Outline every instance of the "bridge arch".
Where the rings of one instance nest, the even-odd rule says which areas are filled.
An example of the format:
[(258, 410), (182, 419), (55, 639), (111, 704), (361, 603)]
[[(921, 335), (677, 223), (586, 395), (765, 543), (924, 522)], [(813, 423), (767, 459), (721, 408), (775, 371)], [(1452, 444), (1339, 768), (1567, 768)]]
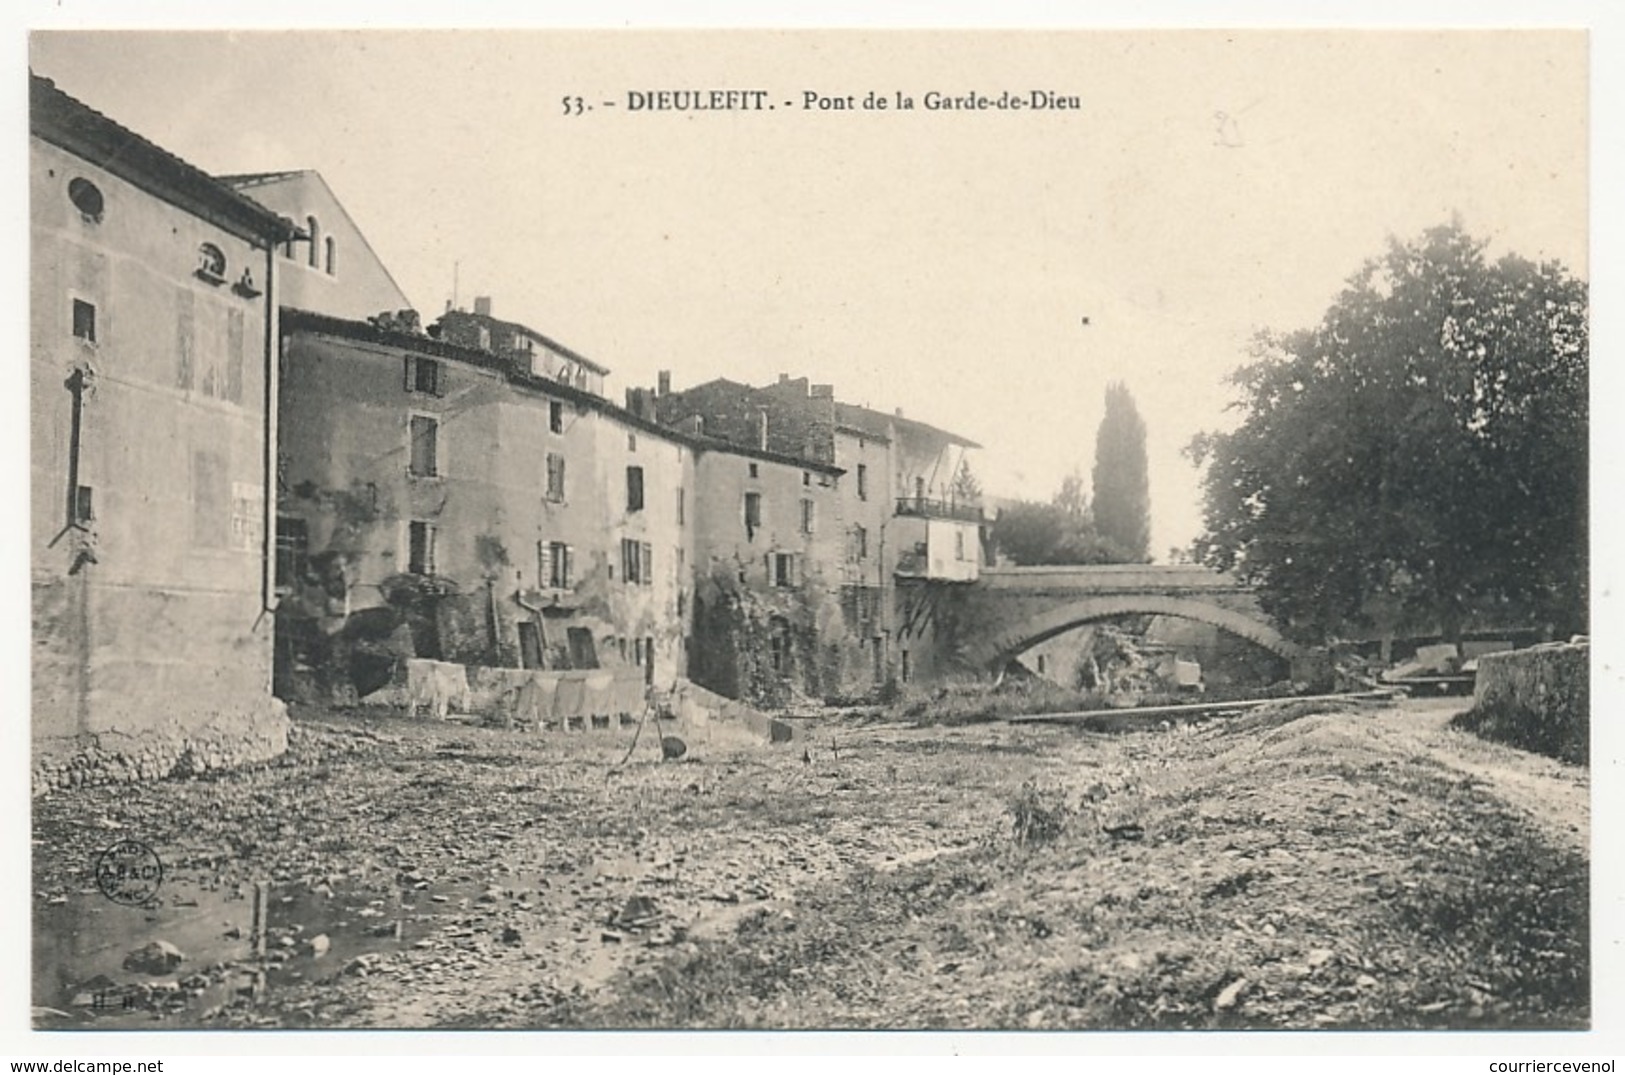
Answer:
[(1027, 648), (1078, 626), (1119, 616), (1142, 614), (1174, 616), (1206, 623), (1256, 644), (1289, 661), (1297, 662), (1309, 655), (1307, 650), (1285, 638), (1273, 625), (1256, 614), (1235, 610), (1202, 599), (1152, 594), (1115, 594), (1090, 596), (1061, 604), (1012, 624), (981, 645), (972, 659), (977, 664), (995, 670)]

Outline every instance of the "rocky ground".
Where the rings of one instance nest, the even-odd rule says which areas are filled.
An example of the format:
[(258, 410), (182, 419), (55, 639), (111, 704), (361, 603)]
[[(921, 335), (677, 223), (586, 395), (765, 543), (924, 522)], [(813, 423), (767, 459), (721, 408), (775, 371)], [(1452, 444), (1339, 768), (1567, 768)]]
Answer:
[[(646, 735), (623, 768), (630, 731), (554, 736), (303, 711), (282, 764), (218, 778), (58, 792), (34, 800), (35, 1022), (42, 1027), (1260, 1027), (1584, 1027), (1589, 1021), (1587, 770), (1480, 741), (1445, 725), (1463, 700), (1325, 712), (1298, 702), (1219, 721), (1109, 735), (1032, 724), (917, 727), (842, 713), (799, 719), (796, 742), (662, 760), (658, 740)], [(108, 900), (94, 874), (98, 853), (132, 839), (152, 849), (165, 867), (156, 898), (138, 906)], [(263, 958), (251, 946), (255, 885), (263, 884), (269, 929)]]

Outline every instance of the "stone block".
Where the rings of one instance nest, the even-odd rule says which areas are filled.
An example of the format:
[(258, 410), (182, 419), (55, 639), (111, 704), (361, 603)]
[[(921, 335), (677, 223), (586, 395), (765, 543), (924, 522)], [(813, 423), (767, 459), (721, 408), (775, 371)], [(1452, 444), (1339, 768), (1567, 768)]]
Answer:
[(1457, 720), (1461, 725), (1482, 736), (1580, 765), (1589, 763), (1589, 645), (1585, 643), (1556, 643), (1521, 650), (1486, 654), (1478, 659), (1473, 709)]

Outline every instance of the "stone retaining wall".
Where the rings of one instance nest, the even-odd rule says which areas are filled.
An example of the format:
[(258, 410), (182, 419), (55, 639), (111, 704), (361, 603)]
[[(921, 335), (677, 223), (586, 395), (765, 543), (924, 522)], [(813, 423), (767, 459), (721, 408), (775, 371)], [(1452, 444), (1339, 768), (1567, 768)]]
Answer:
[(187, 776), (267, 762), (281, 755), (287, 748), (290, 724), (284, 704), (269, 696), (260, 710), (222, 714), (194, 728), (175, 724), (136, 732), (110, 731), (36, 743), (32, 771), (33, 795), (78, 786)]
[(1515, 651), (1486, 654), (1478, 659), (1474, 708), (1457, 719), (1459, 724), (1481, 736), (1577, 764), (1589, 764), (1589, 645), (1585, 642), (1549, 644)]

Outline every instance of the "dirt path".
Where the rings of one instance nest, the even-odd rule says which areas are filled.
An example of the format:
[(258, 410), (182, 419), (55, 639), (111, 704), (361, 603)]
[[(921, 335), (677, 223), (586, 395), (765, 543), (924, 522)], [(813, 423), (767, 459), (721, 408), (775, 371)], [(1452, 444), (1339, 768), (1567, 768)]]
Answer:
[(1471, 703), (1467, 699), (1412, 700), (1377, 717), (1395, 744), (1422, 751), (1430, 760), (1471, 777), (1489, 794), (1521, 812), (1557, 842), (1583, 854), (1588, 850), (1590, 805), (1589, 770), (1485, 740), (1450, 727), (1448, 721)]

